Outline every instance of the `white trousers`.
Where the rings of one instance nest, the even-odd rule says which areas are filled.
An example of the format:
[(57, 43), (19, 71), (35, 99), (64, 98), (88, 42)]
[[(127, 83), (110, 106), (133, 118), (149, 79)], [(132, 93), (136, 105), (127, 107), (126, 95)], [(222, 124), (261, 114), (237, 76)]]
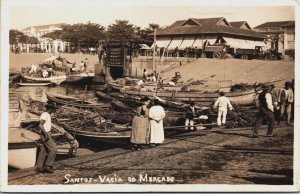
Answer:
[(193, 126), (189, 128), (191, 129), (189, 130), (193, 130), (194, 129), (193, 124), (194, 126), (194, 122), (193, 119), (190, 119), (186, 118), (185, 123), (185, 129), (188, 130), (189, 126)]
[[(220, 127), (221, 123), (224, 124), (226, 123), (227, 107), (219, 107), (218, 110), (218, 114), (217, 123)], [(221, 116), (222, 118), (222, 123), (221, 120)]]

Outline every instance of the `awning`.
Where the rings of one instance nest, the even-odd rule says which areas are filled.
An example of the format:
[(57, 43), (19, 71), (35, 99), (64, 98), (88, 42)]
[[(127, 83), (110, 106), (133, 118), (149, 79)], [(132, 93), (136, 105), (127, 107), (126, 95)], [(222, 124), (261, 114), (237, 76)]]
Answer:
[(148, 50), (151, 49), (148, 45), (144, 44), (140, 44), (139, 43), (140, 49), (144, 50)]
[[(171, 39), (166, 39), (164, 40), (156, 40), (156, 46), (159, 48), (165, 47), (166, 48), (168, 46), (171, 41)], [(153, 42), (153, 45), (150, 47), (153, 48), (154, 44)]]
[(171, 42), (168, 47), (169, 50), (174, 49), (175, 49), (175, 48), (180, 46), (183, 40), (182, 36), (181, 38), (173, 38)]
[(193, 43), (195, 42), (195, 38), (185, 38), (179, 47), (179, 49), (185, 49), (187, 47), (192, 47)]
[(204, 43), (207, 39), (207, 43), (208, 41), (212, 46), (216, 41), (216, 39), (211, 39), (203, 38), (205, 39), (197, 38), (192, 46), (195, 48), (196, 47), (202, 49)]
[(242, 42), (237, 39), (224, 37), (222, 38), (227, 42), (225, 43), (231, 47), (236, 48), (242, 48), (243, 44)]
[(266, 47), (267, 45), (262, 41), (255, 41), (255, 45), (257, 46)]

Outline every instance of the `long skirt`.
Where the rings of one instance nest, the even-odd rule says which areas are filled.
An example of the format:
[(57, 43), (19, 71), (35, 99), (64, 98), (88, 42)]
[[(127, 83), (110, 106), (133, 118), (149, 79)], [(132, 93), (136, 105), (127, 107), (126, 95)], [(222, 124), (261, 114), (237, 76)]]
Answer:
[(150, 143), (160, 144), (161, 143), (164, 141), (164, 134), (163, 123), (162, 119), (158, 124), (156, 121), (152, 120), (150, 120)]
[(132, 124), (131, 139), (131, 143), (138, 144), (148, 144), (149, 142), (149, 122), (148, 118), (147, 118), (143, 116), (136, 116), (138, 115), (134, 116)]

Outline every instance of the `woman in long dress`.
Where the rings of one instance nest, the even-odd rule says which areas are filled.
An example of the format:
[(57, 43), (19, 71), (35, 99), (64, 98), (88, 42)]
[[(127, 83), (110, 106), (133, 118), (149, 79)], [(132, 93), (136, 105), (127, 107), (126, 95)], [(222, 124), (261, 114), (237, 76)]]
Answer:
[(165, 116), (165, 112), (163, 108), (159, 104), (159, 100), (155, 99), (154, 102), (154, 106), (151, 107), (149, 111), (150, 127), (150, 144), (153, 145), (157, 145), (161, 144), (164, 140), (164, 133), (163, 124), (163, 120)]
[(149, 142), (149, 110), (147, 106), (149, 105), (150, 101), (151, 100), (147, 97), (145, 97), (140, 100), (143, 102), (143, 105), (137, 108), (137, 110), (136, 114), (133, 119), (132, 126), (131, 137), (132, 149), (140, 150), (142, 144), (148, 144)]

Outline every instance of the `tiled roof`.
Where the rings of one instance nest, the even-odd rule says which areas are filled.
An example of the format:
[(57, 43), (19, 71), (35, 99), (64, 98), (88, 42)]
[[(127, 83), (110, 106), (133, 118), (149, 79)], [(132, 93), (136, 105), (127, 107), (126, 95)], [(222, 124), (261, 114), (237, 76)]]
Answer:
[(255, 27), (255, 29), (259, 28), (274, 27), (290, 27), (295, 26), (295, 21), (280, 21), (276, 22), (267, 22), (262, 24)]
[[(242, 29), (234, 27), (232, 27), (230, 22), (229, 25), (231, 26), (221, 24), (217, 24), (223, 21), (225, 23), (228, 21), (226, 19), (221, 17), (222, 18), (211, 18), (199, 19), (191, 18), (187, 20), (180, 20), (175, 22), (171, 25), (170, 26), (160, 30), (158, 30), (157, 35), (184, 35), (205, 34), (220, 33), (227, 34), (240, 35), (244, 36), (253, 37), (264, 38), (264, 35), (255, 31), (246, 29)], [(183, 25), (188, 22), (194, 23), (194, 25)]]
[(246, 21), (239, 21), (235, 22), (229, 22), (232, 27), (240, 28), (245, 22)]
[(53, 24), (43, 25), (31, 26), (24, 29), (21, 31), (26, 31), (31, 29), (33, 27), (37, 30), (46, 29), (52, 26), (55, 27), (61, 27), (61, 26), (66, 24), (64, 23), (59, 23), (57, 24)]

